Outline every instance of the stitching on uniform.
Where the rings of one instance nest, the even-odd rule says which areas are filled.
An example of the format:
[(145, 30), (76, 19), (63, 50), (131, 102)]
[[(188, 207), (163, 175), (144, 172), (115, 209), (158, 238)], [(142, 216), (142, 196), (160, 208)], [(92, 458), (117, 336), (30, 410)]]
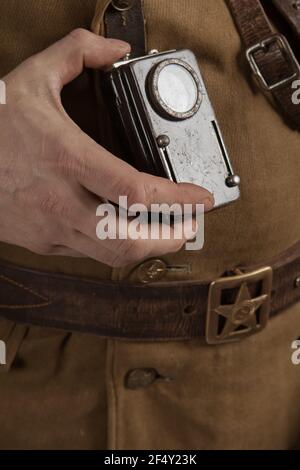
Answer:
[(48, 298), (32, 289), (20, 283), (1, 274), (0, 275), (0, 280), (1, 280), (19, 288), (20, 288), (32, 294), (45, 302), (40, 303), (28, 305), (29, 304), (10, 305), (0, 304), (0, 309), (14, 309), (35, 308), (39, 308), (48, 306), (52, 303)]
[(108, 403), (109, 407), (109, 423), (108, 437), (110, 442), (107, 442), (112, 450), (118, 450), (118, 416), (117, 389), (115, 381), (116, 370), (116, 357), (115, 344), (114, 340), (107, 340), (107, 363), (106, 367), (107, 375), (107, 390), (109, 393)]

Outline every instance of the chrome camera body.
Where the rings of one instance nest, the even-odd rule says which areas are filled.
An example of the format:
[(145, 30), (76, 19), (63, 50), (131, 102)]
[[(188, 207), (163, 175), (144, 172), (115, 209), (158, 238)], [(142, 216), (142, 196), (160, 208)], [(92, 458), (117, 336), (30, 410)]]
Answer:
[(135, 59), (128, 57), (114, 65), (111, 71), (106, 74), (104, 94), (109, 108), (113, 115), (112, 125), (121, 137), (123, 143), (118, 154), (122, 158), (140, 170), (159, 176), (166, 177), (178, 183), (187, 182), (202, 186), (214, 194), (216, 208), (239, 199), (239, 177), (234, 174), (226, 149), (195, 55), (189, 50), (174, 50), (166, 52), (151, 51), (149, 55)]

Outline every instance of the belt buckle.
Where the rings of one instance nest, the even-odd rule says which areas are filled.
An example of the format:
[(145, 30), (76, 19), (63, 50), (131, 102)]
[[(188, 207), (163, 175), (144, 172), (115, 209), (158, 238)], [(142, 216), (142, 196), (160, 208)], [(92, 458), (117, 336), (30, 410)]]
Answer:
[[(284, 35), (278, 34), (273, 34), (268, 37), (262, 41), (247, 49), (246, 54), (247, 59), (255, 76), (259, 79), (260, 84), (263, 89), (269, 92), (271, 92), (284, 86), (290, 83), (295, 79), (299, 77), (300, 67), (298, 62), (287, 40)], [(291, 74), (287, 77), (273, 84), (268, 84), (262, 73), (256, 60), (254, 55), (257, 51), (261, 50), (265, 51), (268, 46), (274, 43), (276, 43), (284, 55), (287, 61), (291, 68)]]
[(273, 276), (273, 271), (271, 267), (264, 267), (255, 271), (244, 273), (238, 270), (236, 275), (227, 277), (222, 277), (211, 283), (209, 291), (207, 317), (206, 320), (206, 340), (208, 344), (215, 344), (226, 343), (240, 340), (260, 331), (266, 327), (268, 320), (270, 311)]

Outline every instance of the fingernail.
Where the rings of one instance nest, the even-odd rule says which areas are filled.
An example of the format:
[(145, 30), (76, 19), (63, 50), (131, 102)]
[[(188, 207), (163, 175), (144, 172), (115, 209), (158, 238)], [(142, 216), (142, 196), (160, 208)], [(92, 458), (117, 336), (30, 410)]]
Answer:
[(202, 203), (204, 204), (204, 209), (205, 211), (209, 211), (213, 209), (215, 204), (215, 201), (213, 195), (211, 197), (207, 198), (206, 197)]
[(125, 53), (129, 53), (131, 49), (131, 48), (130, 44), (124, 41), (116, 39), (109, 38), (108, 41), (113, 45), (117, 47)]

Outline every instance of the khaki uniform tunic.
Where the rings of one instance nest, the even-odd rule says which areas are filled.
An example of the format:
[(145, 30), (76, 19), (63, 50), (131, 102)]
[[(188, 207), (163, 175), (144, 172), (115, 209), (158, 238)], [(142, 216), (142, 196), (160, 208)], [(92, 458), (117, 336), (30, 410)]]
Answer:
[[(108, 340), (92, 336), (18, 325), (0, 318), (0, 339), (6, 340), (8, 349), (8, 365), (0, 367), (0, 448), (147, 449), (287, 449), (296, 447), (300, 441), (300, 369), (291, 362), (291, 343), (300, 336), (300, 306), (299, 302), (269, 322), (266, 330), (239, 343), (214, 347), (206, 345), (201, 341), (149, 343)], [(224, 0), (145, 0), (148, 46), (162, 51), (177, 48), (191, 48), (197, 56), (236, 172), (242, 180), (240, 201), (206, 215), (205, 248), (198, 253), (185, 251), (161, 258), (168, 265), (188, 265), (191, 271), (174, 274), (168, 270), (163, 281), (216, 278), (233, 266), (261, 263), (299, 241), (300, 225), (300, 184), (299, 134), (289, 129), (251, 80), (248, 68), (240, 56), (241, 42)], [(3, 76), (26, 58), (43, 49), (77, 27), (90, 28), (96, 10), (96, 0), (11, 0), (0, 3), (0, 76)], [(17, 247), (0, 244), (0, 258), (23, 266), (93, 278), (139, 281), (142, 273), (147, 282), (153, 282), (153, 268), (145, 269), (143, 264), (120, 269), (113, 269), (91, 260), (39, 256)], [(85, 74), (63, 90), (63, 100), (67, 111), (86, 132), (97, 140), (96, 120), (97, 115), (92, 82)], [(106, 0), (99, 0), (98, 9), (106, 4)]]

